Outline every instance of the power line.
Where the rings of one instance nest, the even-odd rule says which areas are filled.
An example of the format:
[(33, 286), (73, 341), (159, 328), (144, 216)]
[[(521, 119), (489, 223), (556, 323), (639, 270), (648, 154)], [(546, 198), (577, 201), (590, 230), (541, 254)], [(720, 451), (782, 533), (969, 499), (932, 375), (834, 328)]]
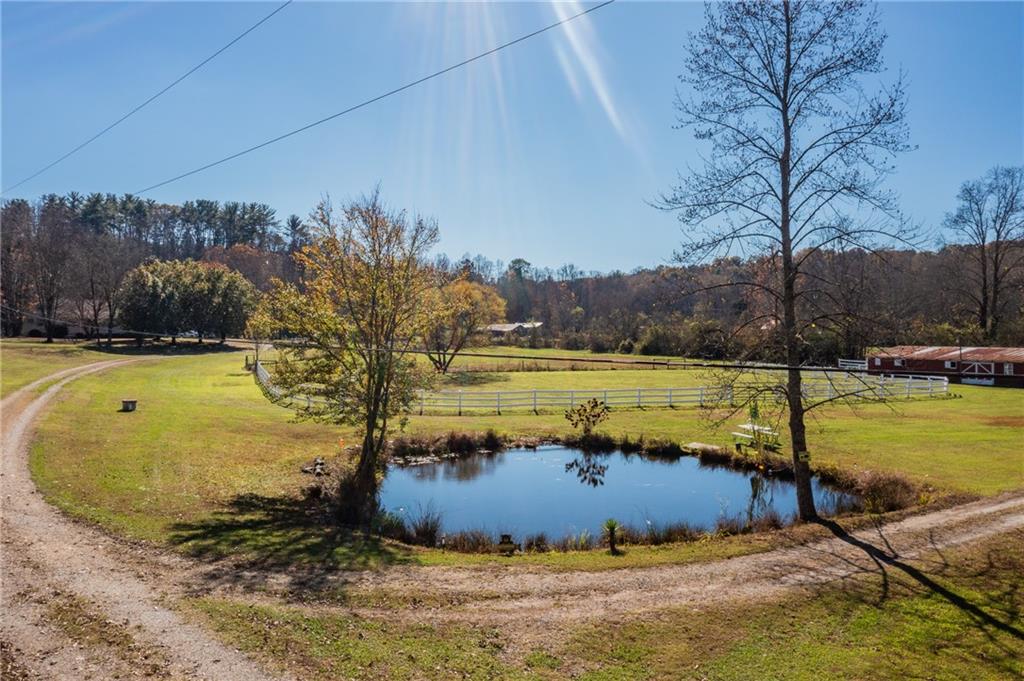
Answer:
[(295, 0), (286, 0), (286, 1), (219, 49), (172, 82), (85, 141), (31, 175), (3, 190), (0, 195), (5, 194), (40, 175), (82, 149), (139, 111), (197, 71), (289, 5)]
[(350, 107), (278, 136), (171, 178), (157, 183), (135, 192), (138, 196), (152, 190), (204, 171), (280, 141), (399, 93), (491, 55), (512, 46), (530, 39), (613, 3), (615, 0), (606, 1), (515, 39), (497, 46), (477, 55), (425, 76)]

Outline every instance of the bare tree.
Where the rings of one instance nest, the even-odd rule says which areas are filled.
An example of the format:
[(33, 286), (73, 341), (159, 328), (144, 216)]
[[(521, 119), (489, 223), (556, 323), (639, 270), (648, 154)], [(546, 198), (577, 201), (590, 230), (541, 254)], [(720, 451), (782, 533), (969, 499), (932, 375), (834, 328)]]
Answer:
[(806, 452), (805, 407), (801, 389), (801, 332), (813, 322), (798, 314), (800, 299), (821, 287), (802, 271), (805, 261), (821, 250), (843, 246), (871, 250), (874, 243), (901, 237), (901, 222), (894, 196), (880, 188), (894, 154), (907, 149), (902, 80), (871, 95), (867, 77), (883, 71), (882, 48), (885, 40), (874, 6), (858, 0), (836, 2), (797, 1), (721, 3), (707, 6), (705, 28), (691, 36), (686, 73), (680, 79), (693, 93), (677, 96), (680, 124), (693, 128), (698, 139), (708, 142), (711, 151), (700, 169), (693, 169), (659, 202), (662, 208), (678, 212), (688, 239), (677, 255), (681, 260), (698, 260), (739, 251), (759, 251), (774, 263), (773, 276), (761, 282), (737, 282), (733, 285), (755, 287), (775, 302), (788, 371), (779, 390), (786, 395), (800, 518), (807, 520), (816, 516)]
[(29, 309), (31, 302), (31, 239), (34, 214), (31, 205), (22, 198), (3, 203), (1, 220), (2, 228), (2, 239), (0, 239), (0, 300), (3, 306), (0, 310), (0, 320), (2, 320), (2, 334), (6, 336), (16, 336), (21, 334), (24, 312)]
[(946, 218), (946, 225), (965, 240), (966, 246), (957, 251), (963, 255), (962, 276), (955, 279), (961, 284), (957, 288), (973, 305), (977, 313), (977, 322), (989, 342), (995, 340), (999, 329), (999, 324), (1008, 302), (1004, 294), (1014, 275), (1024, 267), (1024, 249), (1020, 243), (1024, 238), (1024, 167), (996, 167), (989, 171), (984, 178), (966, 182), (961, 186), (958, 196), (959, 206)]
[(46, 342), (52, 342), (57, 318), (66, 293), (73, 249), (73, 213), (65, 198), (50, 194), (44, 198), (37, 209), (30, 242), (32, 286), (39, 312), (44, 320), (46, 332)]

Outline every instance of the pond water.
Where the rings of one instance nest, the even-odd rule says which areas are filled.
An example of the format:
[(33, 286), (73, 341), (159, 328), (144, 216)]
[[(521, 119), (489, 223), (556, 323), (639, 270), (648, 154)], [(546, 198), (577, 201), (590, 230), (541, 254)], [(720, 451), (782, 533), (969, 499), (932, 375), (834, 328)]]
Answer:
[[(597, 537), (605, 519), (613, 517), (621, 523), (643, 528), (649, 522), (659, 525), (680, 521), (711, 528), (720, 517), (749, 518), (773, 509), (785, 518), (796, 512), (795, 486), (788, 480), (723, 467), (702, 465), (696, 457), (684, 456), (677, 459), (662, 459), (618, 452), (592, 456), (589, 460), (606, 467), (599, 477), (603, 484), (593, 485), (581, 480), (576, 469), (567, 471), (566, 465), (584, 460), (581, 452), (559, 446), (546, 446), (534, 450), (516, 449), (406, 467), (391, 467), (381, 488), (381, 504), (388, 510), (413, 519), (426, 508), (440, 513), (444, 532), (478, 529), (494, 534), (511, 533), (518, 538), (541, 531), (553, 539), (587, 530)], [(814, 481), (815, 500), (823, 510), (848, 497)]]

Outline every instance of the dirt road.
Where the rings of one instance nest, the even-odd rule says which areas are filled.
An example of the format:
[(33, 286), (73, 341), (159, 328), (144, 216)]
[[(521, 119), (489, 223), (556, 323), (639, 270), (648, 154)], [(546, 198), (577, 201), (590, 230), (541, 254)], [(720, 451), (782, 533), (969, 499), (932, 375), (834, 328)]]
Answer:
[[(2, 486), (2, 540), (0, 607), (4, 613), (0, 634), (19, 673), (32, 677), (60, 679), (110, 679), (143, 676), (166, 678), (254, 681), (272, 678), (241, 653), (223, 645), (164, 605), (166, 581), (161, 569), (151, 570), (145, 557), (96, 530), (70, 520), (43, 501), (28, 473), (27, 454), (33, 422), (66, 383), (82, 376), (122, 365), (133, 360), (114, 360), (64, 370), (31, 384), (2, 400), (2, 461), (0, 467)], [(36, 396), (37, 387), (56, 378), (56, 382)]]
[[(668, 607), (701, 608), (728, 601), (766, 599), (790, 589), (833, 584), (869, 573), (898, 572), (915, 580), (923, 577), (915, 566), (944, 549), (1006, 532), (1019, 532), (1024, 541), (1024, 493), (1015, 493), (916, 516), (849, 534), (839, 524), (825, 523), (832, 536), (809, 544), (715, 562), (593, 572), (558, 572), (514, 565), (468, 568), (394, 567), (378, 571), (346, 572), (251, 568), (236, 560), (204, 563), (119, 540), (63, 516), (42, 500), (28, 474), (27, 449), (34, 420), (69, 380), (126, 363), (122, 360), (99, 363), (60, 372), (3, 399), (2, 522), (2, 605), (4, 616), (0, 629), (4, 667), (10, 661), (43, 678), (122, 678), (141, 673), (149, 677), (256, 681), (269, 677), (255, 663), (182, 618), (165, 604), (186, 593), (215, 592), (242, 598), (265, 599), (268, 594), (324, 589), (379, 590), (420, 597), (435, 605), (385, 610), (355, 609), (364, 616), (432, 622), (445, 620), (499, 626), (513, 648), (525, 650), (539, 641), (549, 642), (586, 620), (640, 616)], [(38, 396), (34, 392), (42, 383), (58, 380)]]

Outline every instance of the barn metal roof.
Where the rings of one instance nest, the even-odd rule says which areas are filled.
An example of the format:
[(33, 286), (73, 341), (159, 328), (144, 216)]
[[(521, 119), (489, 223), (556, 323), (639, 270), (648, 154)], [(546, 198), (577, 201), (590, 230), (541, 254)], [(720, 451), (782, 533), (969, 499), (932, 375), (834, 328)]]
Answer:
[(882, 348), (869, 354), (870, 356), (889, 357), (924, 360), (952, 360), (1002, 362), (1024, 362), (1024, 348), (1020, 347), (921, 346), (914, 346), (907, 345)]

